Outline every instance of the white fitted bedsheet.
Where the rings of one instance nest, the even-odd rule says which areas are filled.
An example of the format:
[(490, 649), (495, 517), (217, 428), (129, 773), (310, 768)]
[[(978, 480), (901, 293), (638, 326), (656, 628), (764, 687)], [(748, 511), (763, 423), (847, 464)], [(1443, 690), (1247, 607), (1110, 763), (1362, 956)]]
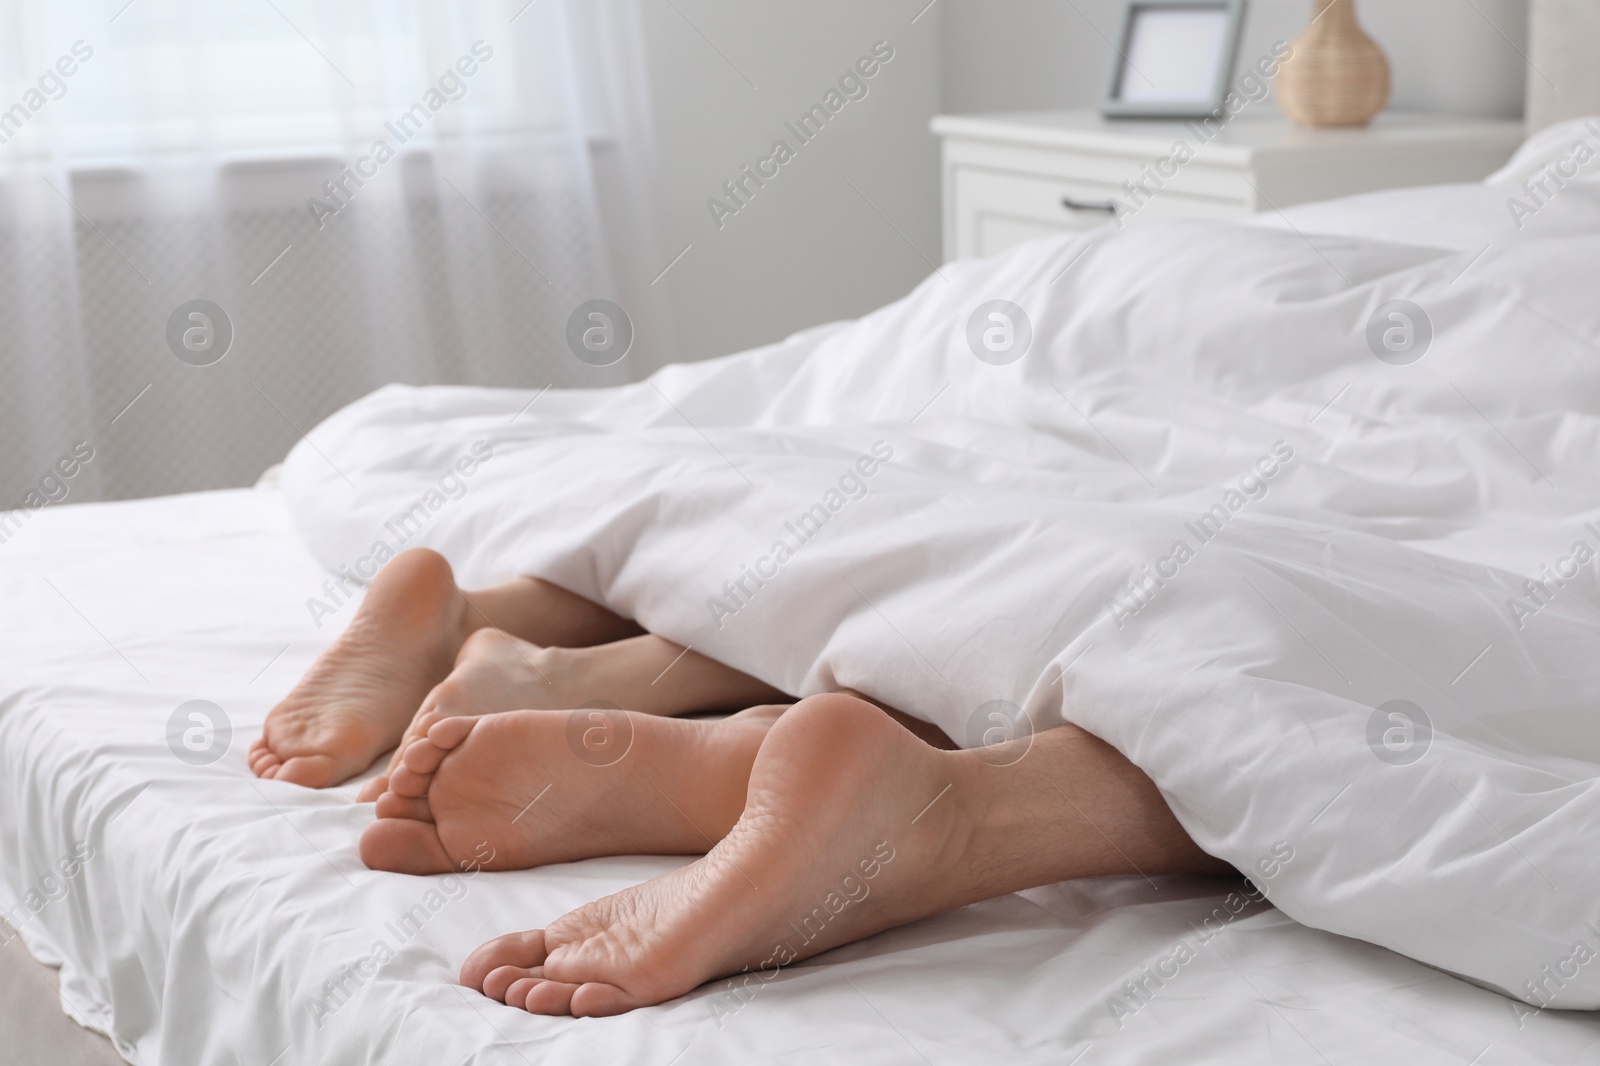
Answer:
[[(305, 1063), (867, 1063), (1403, 1063), (1407, 1066), (1580, 1062), (1600, 1054), (1600, 1019), (1552, 1010), (1532, 1017), (1507, 999), (1372, 945), (1299, 926), (1269, 907), (1253, 906), (1224, 922), (1234, 884), (1188, 879), (1109, 879), (1060, 885), (971, 907), (791, 966), (735, 1012), (722, 984), (613, 1020), (533, 1018), (457, 987), (453, 977), (468, 951), (496, 933), (537, 926), (581, 903), (671, 868), (677, 860), (624, 857), (455, 882), (367, 872), (354, 846), (372, 808), (351, 803), (356, 784), (320, 793), (251, 778), (243, 757), (265, 714), (337, 630), (312, 626), (305, 604), (325, 577), (305, 551), (275, 490), (245, 490), (45, 510), (0, 551), (0, 599), (7, 615), (0, 647), (0, 909), (53, 897), (20, 931), (36, 958), (62, 966), (62, 1009), (110, 1037), (131, 1063)], [(188, 766), (168, 750), (165, 726), (175, 707), (196, 698), (224, 707), (235, 731), (228, 753), (211, 767)], [(393, 959), (350, 982), (348, 999), (326, 990), (383, 944)], [(94, 852), (68, 880), (59, 871), (81, 841)], [(425, 920), (409, 938), (399, 933), (401, 915), (420, 904)]]

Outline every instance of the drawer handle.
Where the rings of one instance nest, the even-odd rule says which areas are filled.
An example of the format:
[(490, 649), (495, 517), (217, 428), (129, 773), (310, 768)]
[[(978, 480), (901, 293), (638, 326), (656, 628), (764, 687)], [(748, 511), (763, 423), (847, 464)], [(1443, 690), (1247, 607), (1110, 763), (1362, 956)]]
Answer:
[(1113, 200), (1099, 201), (1090, 201), (1080, 200), (1065, 195), (1062, 199), (1062, 205), (1069, 210), (1102, 213), (1115, 216), (1118, 209), (1117, 205)]

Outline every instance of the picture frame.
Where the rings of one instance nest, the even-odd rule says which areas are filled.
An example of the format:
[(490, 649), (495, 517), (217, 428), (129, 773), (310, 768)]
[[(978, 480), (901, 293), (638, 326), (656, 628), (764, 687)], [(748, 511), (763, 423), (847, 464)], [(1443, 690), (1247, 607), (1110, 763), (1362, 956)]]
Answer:
[(1207, 117), (1222, 108), (1233, 73), (1246, 11), (1246, 0), (1125, 0), (1119, 32), (1100, 109), (1104, 117), (1180, 119)]

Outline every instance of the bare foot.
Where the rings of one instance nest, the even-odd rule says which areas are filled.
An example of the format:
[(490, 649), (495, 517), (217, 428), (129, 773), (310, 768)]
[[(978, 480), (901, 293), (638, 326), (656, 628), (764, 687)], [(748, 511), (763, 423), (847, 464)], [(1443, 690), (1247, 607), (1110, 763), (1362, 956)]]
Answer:
[(496, 999), (541, 1015), (607, 1016), (681, 996), (710, 979), (752, 969), (751, 981), (769, 980), (781, 966), (880, 931), (986, 897), (981, 860), (974, 863), (975, 822), (966, 814), (975, 794), (971, 753), (943, 752), (927, 746), (878, 709), (857, 698), (836, 694), (809, 698), (791, 708), (769, 731), (753, 764), (744, 812), (729, 834), (700, 861), (568, 913), (544, 930), (506, 935), (478, 949), (463, 966), (462, 982)]
[[(750, 769), (765, 734), (784, 707), (760, 707), (721, 721), (689, 721), (629, 712), (598, 716), (593, 723), (580, 712), (546, 710), (520, 711), (477, 717), (435, 715), (418, 721), (422, 737), (409, 744), (376, 807), (378, 819), (362, 834), (361, 857), (370, 868), (421, 875), (455, 871), (487, 842), (495, 856), (483, 869), (518, 869), (616, 854), (701, 854), (728, 833), (744, 809)], [(590, 754), (580, 740), (587, 729), (601, 729), (614, 748)]]
[(564, 660), (572, 651), (538, 646), (497, 629), (485, 628), (473, 631), (461, 645), (452, 671), (427, 694), (399, 741), (385, 774), (366, 783), (357, 797), (358, 802), (371, 802), (383, 794), (408, 745), (426, 733), (428, 726), (447, 717), (470, 717), (526, 709), (557, 710), (584, 705), (590, 698), (572, 690)]
[(349, 628), (322, 654), (288, 696), (269, 712), (263, 734), (250, 748), (250, 767), (258, 776), (315, 788), (330, 787), (364, 771), (379, 755), (395, 746), (428, 691), (448, 674), (468, 630), (466, 601), (455, 585), (449, 562), (433, 551), (418, 549), (401, 553), (379, 571)]
[[(592, 647), (544, 647), (495, 629), (475, 631), (462, 646), (453, 672), (427, 696), (416, 718), (432, 723), (444, 717), (493, 714), (514, 710), (565, 710), (575, 708), (620, 707), (650, 715), (673, 715), (793, 702), (781, 692), (757, 680), (657, 636), (645, 634)], [(424, 731), (416, 722), (407, 729), (385, 775), (366, 783), (357, 799), (374, 800), (388, 788), (388, 778), (399, 766), (401, 753)]]

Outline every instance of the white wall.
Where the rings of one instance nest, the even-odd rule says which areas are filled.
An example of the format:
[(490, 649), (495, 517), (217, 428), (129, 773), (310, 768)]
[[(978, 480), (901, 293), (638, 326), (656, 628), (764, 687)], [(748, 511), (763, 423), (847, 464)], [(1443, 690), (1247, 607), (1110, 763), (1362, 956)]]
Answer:
[(1528, 81), (1529, 129), (1537, 130), (1561, 120), (1600, 113), (1600, 62), (1596, 61), (1595, 42), (1600, 40), (1600, 5), (1593, 0), (1534, 0)]
[[(940, 260), (937, 147), (927, 128), (940, 102), (940, 4), (912, 23), (924, 0), (808, 0), (804, 3), (753, 3), (748, 0), (642, 0), (661, 161), (661, 235), (668, 259), (692, 243), (691, 251), (658, 283), (678, 312), (679, 352), (686, 360), (718, 355), (778, 339), (799, 328), (868, 311), (906, 293)], [(869, 95), (848, 105), (738, 214), (718, 229), (705, 204), (742, 167), (767, 154), (777, 138), (799, 144), (783, 125), (808, 110), (879, 39), (894, 47), (895, 57), (868, 83)]]
[[(942, 101), (949, 112), (974, 112), (1079, 107), (1095, 104), (1102, 89), (1122, 4), (1116, 0), (943, 0), (945, 49)], [(1362, 23), (1388, 54), (1394, 74), (1393, 109), (1521, 118), (1525, 88), (1528, 17), (1528, 0), (1363, 0), (1356, 6)], [(1309, 20), (1311, 0), (1253, 0), (1240, 56), (1263, 55), (1275, 40), (1294, 38)]]
[[(666, 260), (690, 244), (690, 251), (657, 285), (679, 319), (678, 357), (696, 360), (779, 339), (794, 329), (866, 312), (901, 295), (924, 277), (940, 256), (937, 147), (926, 126), (934, 113), (1091, 107), (1100, 93), (1122, 0), (938, 0), (924, 10), (928, 0), (765, 0), (641, 0), (662, 168), (658, 209)], [(1528, 0), (1362, 0), (1359, 17), (1389, 54), (1395, 72), (1395, 108), (1513, 117), (1523, 113)], [(829, 127), (720, 231), (707, 212), (706, 199), (786, 132), (782, 126), (814, 103), (879, 38), (891, 42), (897, 56), (872, 82), (869, 97), (848, 105)], [(1242, 48), (1245, 57), (1267, 52), (1274, 40), (1295, 37), (1309, 18), (1310, 0), (1254, 0)]]

